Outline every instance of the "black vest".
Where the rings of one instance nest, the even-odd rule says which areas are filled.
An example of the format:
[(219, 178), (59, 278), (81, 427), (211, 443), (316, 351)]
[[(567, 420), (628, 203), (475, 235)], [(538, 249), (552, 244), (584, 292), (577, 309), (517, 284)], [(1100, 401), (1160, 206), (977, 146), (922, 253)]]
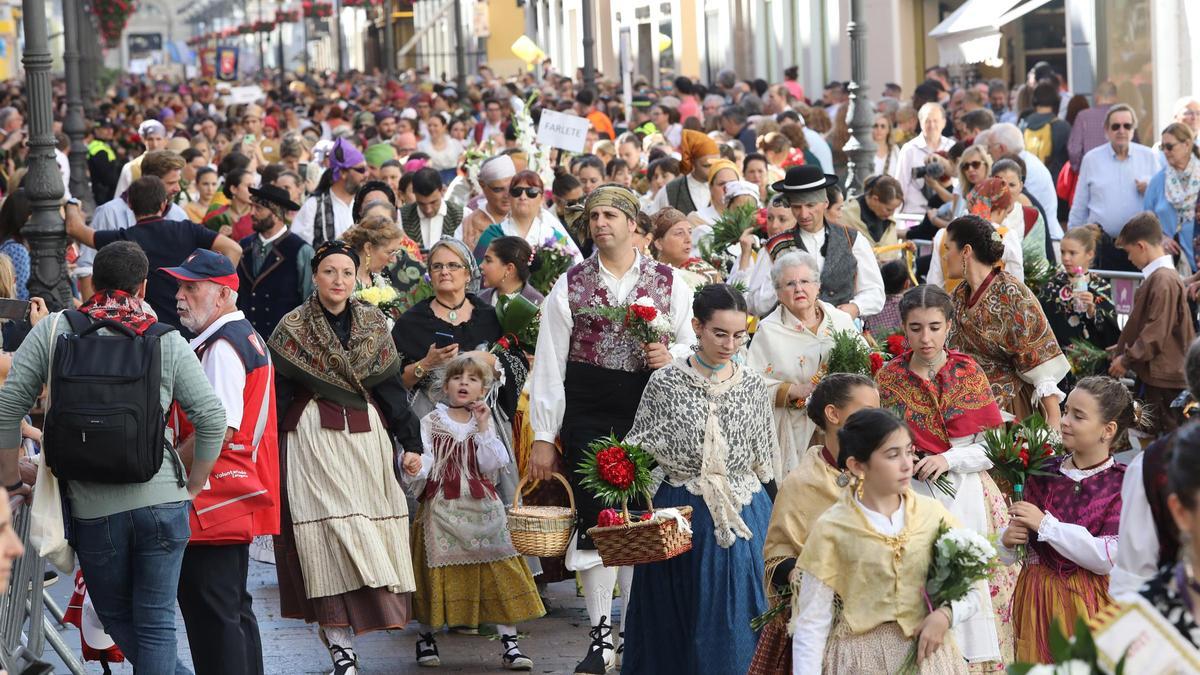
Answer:
[(689, 215), (698, 210), (692, 198), (688, 187), (686, 175), (681, 175), (670, 181), (663, 187), (667, 191), (667, 195), (669, 206), (678, 210), (687, 215)]
[(827, 223), (825, 229), (825, 241), (820, 251), (807, 251), (800, 234), (801, 230), (797, 225), (794, 231), (794, 240), (796, 248), (822, 258), (821, 287), (819, 298), (824, 301), (836, 306), (850, 302), (854, 296), (858, 267), (857, 260), (853, 257), (852, 247), (858, 235), (857, 231), (841, 226)]
[(275, 241), (255, 276), (252, 272), (259, 234), (253, 234), (241, 240), (243, 254), (238, 266), (239, 290), (237, 305), (244, 313), (258, 334), (268, 339), (283, 316), (303, 303), (297, 263), (298, 252), (307, 244), (299, 236), (288, 232)]
[[(401, 225), (406, 235), (418, 245), (423, 256), (428, 253), (428, 249), (424, 246), (421, 229), (418, 205), (414, 203), (403, 206), (400, 210)], [(446, 210), (442, 225), (442, 238), (453, 237), (456, 230), (462, 222), (463, 211), (461, 206), (450, 202), (445, 202)]]

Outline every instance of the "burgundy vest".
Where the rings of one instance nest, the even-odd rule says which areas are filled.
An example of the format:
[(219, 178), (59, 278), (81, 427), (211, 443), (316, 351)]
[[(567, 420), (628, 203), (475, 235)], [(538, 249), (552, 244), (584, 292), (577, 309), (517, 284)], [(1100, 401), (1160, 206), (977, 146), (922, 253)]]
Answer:
[[(646, 368), (643, 346), (624, 329), (622, 325), (595, 314), (581, 313), (581, 309), (604, 306), (613, 307), (618, 304), (600, 278), (599, 255), (594, 255), (567, 271), (569, 305), (574, 323), (567, 360), (607, 369), (628, 372), (639, 372)], [(672, 268), (643, 255), (638, 262), (638, 279), (635, 288), (625, 300), (626, 305), (644, 297), (649, 298), (661, 315), (669, 314), (673, 275)]]

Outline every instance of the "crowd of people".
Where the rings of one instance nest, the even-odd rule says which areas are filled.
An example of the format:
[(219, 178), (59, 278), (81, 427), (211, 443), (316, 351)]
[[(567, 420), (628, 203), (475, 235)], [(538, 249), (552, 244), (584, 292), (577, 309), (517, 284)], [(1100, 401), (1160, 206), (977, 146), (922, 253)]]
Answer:
[[(537, 632), (545, 584), (575, 578), (587, 609), (589, 643), (574, 673), (897, 673), (913, 644), (920, 673), (1003, 672), (1008, 664), (1051, 662), (1051, 632), (1142, 597), (1199, 648), (1191, 558), (1200, 536), (1200, 428), (1186, 422), (1200, 389), (1195, 228), (1200, 182), (1200, 100), (1183, 98), (1159, 137), (1137, 139), (1140, 111), (1103, 81), (1091, 97), (1073, 95), (1059, 73), (1040, 63), (1014, 88), (1001, 81), (955, 82), (937, 66), (909, 96), (891, 84), (874, 106), (872, 175), (855, 195), (842, 192), (854, 160), (845, 151), (852, 103), (840, 81), (807, 98), (794, 69), (776, 85), (723, 70), (710, 85), (681, 76), (661, 90), (639, 79), (628, 111), (613, 86), (553, 72), (504, 79), (482, 66), (462, 92), (413, 70), (394, 80), (360, 73), (260, 82), (257, 102), (233, 105), (218, 82), (118, 82), (87, 133), (88, 169), (95, 211), (64, 201), (73, 308), (53, 314), (35, 297), (27, 318), (6, 321), (0, 365), (0, 484), (39, 503), (62, 491), (68, 544), (110, 644), (101, 657), (128, 660), (142, 673), (268, 673), (247, 579), (251, 559), (275, 564), (282, 615), (314, 624), (335, 675), (359, 673), (357, 635), (406, 628), (419, 666), (437, 667), (442, 630), (495, 627), (500, 668), (532, 670), (518, 636)], [(58, 452), (29, 411), (44, 407), (46, 435), (88, 442), (45, 391), (89, 334), (152, 343), (150, 412), (166, 420), (165, 444), (146, 480), (45, 480)], [(577, 471), (596, 439), (612, 437), (641, 447), (655, 462), (652, 508), (690, 510), (691, 551), (662, 562), (608, 567), (589, 533), (605, 507)], [(11, 86), (0, 98), (3, 204), (0, 208), (0, 296), (29, 299), (30, 254), (21, 231), (33, 210), (22, 183), (23, 92)], [(922, 592), (943, 524), (972, 531), (995, 541), (999, 560), (962, 598), (934, 607)], [(567, 505), (559, 474), (574, 493), (575, 527), (564, 556), (538, 558), (517, 551), (505, 523), (506, 504)], [(1021, 487), (1002, 479), (991, 458), (988, 432), (1038, 417), (1062, 449)], [(536, 124), (546, 109), (590, 120), (582, 154), (539, 145)], [(637, 306), (665, 319), (653, 336), (605, 311)], [(1141, 272), (1131, 305), (1114, 298), (1108, 272)], [(846, 351), (887, 355), (865, 373), (838, 368)], [(178, 659), (174, 608), (182, 611), (193, 663)], [(517, 335), (508, 326), (524, 306), (537, 314)], [(751, 620), (781, 605), (784, 611), (756, 631)], [(12, 531), (0, 505), (0, 544)]]

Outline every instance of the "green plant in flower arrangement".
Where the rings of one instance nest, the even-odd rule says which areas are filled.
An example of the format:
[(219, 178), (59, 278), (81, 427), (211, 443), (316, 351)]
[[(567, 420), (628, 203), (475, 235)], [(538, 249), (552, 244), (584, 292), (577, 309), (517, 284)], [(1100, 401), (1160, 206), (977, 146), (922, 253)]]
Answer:
[(1102, 367), (1108, 360), (1108, 353), (1104, 350), (1087, 340), (1080, 338), (1075, 338), (1063, 351), (1070, 364), (1072, 373), (1078, 378), (1099, 374), (1103, 374)]
[(824, 360), (822, 368), (822, 375), (832, 373), (850, 373), (864, 375), (869, 377), (873, 375), (871, 355), (871, 350), (859, 333), (853, 331), (845, 330), (832, 333), (833, 344)]
[(1074, 637), (1068, 638), (1057, 621), (1052, 623), (1049, 630), (1049, 644), (1053, 664), (1016, 663), (1008, 666), (1005, 672), (1009, 675), (1124, 675), (1126, 662), (1128, 654), (1122, 656), (1110, 674), (1100, 664), (1099, 653), (1092, 633), (1084, 618), (1076, 617)]
[(604, 527), (632, 523), (628, 508), (629, 500), (648, 493), (652, 482), (651, 473), (655, 465), (653, 458), (638, 445), (623, 442), (611, 435), (594, 441), (588, 448), (576, 472), (581, 476), (580, 484), (600, 502), (610, 507), (620, 507), (620, 513), (611, 508), (601, 512), (597, 525)]
[(758, 228), (759, 207), (755, 204), (746, 204), (727, 210), (712, 224), (712, 232), (704, 236), (699, 243), (700, 257), (717, 269), (724, 273), (733, 265), (733, 258), (728, 249), (738, 245), (741, 238), (747, 229)]

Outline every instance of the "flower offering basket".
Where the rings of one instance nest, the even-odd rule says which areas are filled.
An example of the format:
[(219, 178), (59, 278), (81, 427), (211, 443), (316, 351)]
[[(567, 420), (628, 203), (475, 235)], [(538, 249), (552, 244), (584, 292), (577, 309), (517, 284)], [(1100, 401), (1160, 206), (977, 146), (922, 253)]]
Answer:
[(564, 555), (568, 547), (573, 532), (575, 519), (575, 502), (573, 492), (565, 477), (556, 472), (552, 475), (565, 487), (571, 507), (551, 506), (527, 506), (519, 503), (523, 488), (529, 480), (528, 474), (517, 484), (513, 505), (508, 510), (507, 522), (514, 548), (523, 555), (538, 557), (558, 557)]
[[(649, 520), (635, 520), (630, 517), (627, 506), (627, 502), (623, 503), (624, 523), (611, 526), (596, 526), (587, 530), (588, 535), (592, 538), (605, 566), (611, 567), (642, 564), (664, 561), (690, 551), (692, 547), (692, 537), (690, 528), (681, 528), (678, 520), (673, 517), (656, 517), (650, 495), (646, 492)], [(683, 506), (676, 509), (682, 518), (691, 521), (692, 507)]]

